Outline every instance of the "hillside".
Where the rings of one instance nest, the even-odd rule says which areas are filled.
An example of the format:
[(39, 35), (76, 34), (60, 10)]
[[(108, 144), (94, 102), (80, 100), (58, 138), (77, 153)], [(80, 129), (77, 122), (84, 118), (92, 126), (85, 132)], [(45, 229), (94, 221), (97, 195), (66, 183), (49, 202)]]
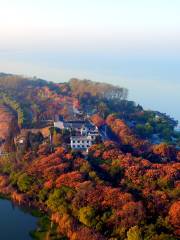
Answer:
[(68, 112), (73, 105), (80, 97), (84, 97), (86, 94), (90, 94), (91, 98), (95, 97), (98, 99), (112, 98), (119, 99), (125, 99), (127, 96), (127, 90), (123, 88), (115, 87), (109, 84), (99, 83), (95, 83), (91, 81), (86, 80), (82, 81), (75, 79), (70, 80), (68, 83), (61, 83), (57, 84), (40, 79), (32, 79), (19, 76), (12, 75), (0, 74), (0, 100), (12, 108), (16, 111), (21, 125), (27, 127), (40, 121), (54, 119), (55, 115), (59, 113), (68, 114)]
[(10, 150), (11, 150), (13, 146), (11, 146), (12, 144), (12, 140), (11, 142), (12, 137), (14, 137), (18, 134), (19, 130), (18, 126), (17, 119), (11, 110), (7, 107), (3, 105), (0, 105), (0, 152), (5, 150), (5, 149), (9, 151)]
[[(40, 218), (37, 230), (32, 233), (34, 239), (91, 240), (175, 240), (180, 238), (179, 218), (180, 212), (179, 190), (180, 178), (180, 153), (179, 149), (180, 135), (175, 129), (177, 122), (165, 114), (154, 111), (145, 111), (140, 105), (128, 100), (127, 89), (102, 83), (96, 83), (89, 80), (83, 80), (73, 79), (66, 83), (53, 83), (38, 79), (30, 79), (19, 76), (0, 74), (0, 135), (6, 142), (5, 156), (0, 156), (0, 192), (9, 197), (14, 201), (40, 210), (44, 216)], [(76, 127), (60, 129), (53, 127), (53, 123), (60, 116), (65, 119), (76, 118), (76, 124), (85, 119), (94, 125), (100, 134), (86, 152), (81, 150), (75, 151), (70, 144), (70, 137), (75, 133)], [(68, 119), (64, 124), (68, 123)]]
[(163, 141), (170, 143), (176, 143), (180, 142), (180, 137), (174, 130), (177, 125), (177, 122), (165, 114), (154, 111), (144, 111), (141, 105), (137, 105), (132, 101), (127, 101), (128, 94), (128, 90), (122, 87), (118, 87), (103, 83), (98, 83), (87, 80), (81, 81), (77, 79), (72, 79), (66, 83), (58, 83), (48, 82), (42, 79), (30, 78), (24, 78), (26, 77), (0, 73), (0, 102), (11, 108), (17, 114), (19, 126), (25, 128), (33, 128), (41, 122), (55, 119), (58, 114), (67, 117), (72, 114), (74, 106), (83, 110), (87, 114), (92, 115), (98, 113), (104, 118), (110, 114), (115, 113), (119, 118), (124, 120), (129, 127), (132, 127), (136, 134), (137, 134), (142, 138), (158, 142)]

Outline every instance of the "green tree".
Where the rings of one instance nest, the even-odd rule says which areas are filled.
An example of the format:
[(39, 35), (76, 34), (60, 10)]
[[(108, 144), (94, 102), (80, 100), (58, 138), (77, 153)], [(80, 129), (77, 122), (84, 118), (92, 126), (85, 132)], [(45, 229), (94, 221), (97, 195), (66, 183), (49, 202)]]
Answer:
[(85, 225), (89, 227), (93, 226), (95, 223), (94, 221), (96, 213), (95, 212), (94, 208), (93, 208), (89, 206), (85, 207), (82, 207), (79, 211), (79, 221)]
[(142, 237), (141, 231), (139, 227), (137, 226), (133, 226), (135, 227), (131, 227), (127, 233), (127, 240), (143, 240)]
[(32, 176), (30, 176), (25, 173), (23, 173), (23, 174), (19, 176), (17, 183), (19, 190), (23, 192), (26, 192), (30, 190), (34, 181)]
[(38, 196), (40, 201), (45, 202), (43, 201), (47, 200), (48, 192), (48, 190), (44, 188), (40, 190)]
[(53, 136), (52, 141), (55, 146), (58, 146), (61, 142), (61, 135), (55, 130), (57, 129), (54, 129), (53, 134)]
[(72, 197), (74, 192), (73, 191), (71, 188), (64, 186), (63, 186), (59, 189), (55, 189), (53, 193), (50, 194), (48, 200), (47, 199), (47, 204), (50, 209), (55, 212), (57, 211), (63, 213), (69, 212), (67, 211), (70, 210), (70, 203), (69, 205), (70, 200)]

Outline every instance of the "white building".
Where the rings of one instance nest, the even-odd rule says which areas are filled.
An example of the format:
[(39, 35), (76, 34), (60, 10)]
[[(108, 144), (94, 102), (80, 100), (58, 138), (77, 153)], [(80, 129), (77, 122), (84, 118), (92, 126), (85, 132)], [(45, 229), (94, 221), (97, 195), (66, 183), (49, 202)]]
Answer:
[(87, 135), (88, 133), (88, 136), (92, 136), (90, 137), (94, 140), (100, 135), (99, 132), (98, 128), (96, 127), (94, 130), (88, 131)]
[(61, 129), (66, 129), (71, 130), (73, 129), (77, 131), (82, 135), (88, 135), (89, 132), (96, 134), (97, 134), (98, 130), (98, 129), (94, 124), (87, 120), (74, 120), (64, 121), (58, 120), (60, 121), (55, 121), (54, 123), (54, 127)]
[(89, 147), (91, 147), (94, 142), (95, 142), (96, 138), (100, 135), (99, 132), (98, 128), (92, 123), (88, 120), (78, 120), (60, 121), (61, 120), (54, 122), (54, 127), (61, 129), (75, 130), (74, 131), (74, 136), (71, 136), (70, 139), (70, 144), (72, 149), (75, 150), (85, 150), (87, 151)]
[(64, 122), (62, 121), (58, 121), (54, 122), (54, 127), (58, 128), (59, 129), (64, 129), (65, 127), (64, 126)]
[(72, 120), (64, 121), (59, 120), (59, 121), (54, 122), (54, 127), (56, 127), (60, 129), (70, 129), (79, 130), (79, 131), (84, 127), (88, 128), (89, 129), (90, 129), (94, 128), (94, 124), (93, 126), (89, 121), (85, 120)]
[(97, 127), (93, 125), (89, 125), (91, 124), (87, 125), (83, 125), (80, 130), (81, 135), (89, 135), (90, 132), (90, 135), (99, 135), (99, 132)]
[(82, 149), (86, 150), (90, 147), (92, 146), (93, 142), (93, 140), (91, 136), (73, 136), (70, 138), (71, 144), (71, 148), (74, 150), (82, 150)]

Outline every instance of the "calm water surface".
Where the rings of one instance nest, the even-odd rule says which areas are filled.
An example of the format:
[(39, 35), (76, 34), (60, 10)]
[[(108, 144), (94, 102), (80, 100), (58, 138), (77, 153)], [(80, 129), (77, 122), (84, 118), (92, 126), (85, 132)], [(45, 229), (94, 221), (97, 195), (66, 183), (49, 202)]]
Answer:
[(3, 240), (28, 240), (32, 239), (28, 233), (36, 228), (37, 218), (33, 217), (29, 213), (18, 207), (13, 205), (9, 200), (0, 199), (0, 239)]

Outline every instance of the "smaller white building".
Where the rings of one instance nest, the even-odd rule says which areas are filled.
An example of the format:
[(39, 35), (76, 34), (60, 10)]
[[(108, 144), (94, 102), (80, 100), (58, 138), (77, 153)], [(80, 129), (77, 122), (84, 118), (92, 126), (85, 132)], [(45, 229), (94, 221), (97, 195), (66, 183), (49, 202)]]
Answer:
[(87, 135), (88, 131), (88, 128), (86, 126), (82, 126), (82, 128), (80, 130), (81, 135), (83, 136)]
[(88, 132), (88, 137), (89, 135), (92, 139), (93, 140), (94, 140), (100, 135), (99, 132), (98, 128), (96, 127), (95, 129)]
[(58, 121), (54, 122), (54, 127), (58, 128), (59, 129), (64, 129), (65, 127), (64, 126), (64, 122), (62, 121)]

